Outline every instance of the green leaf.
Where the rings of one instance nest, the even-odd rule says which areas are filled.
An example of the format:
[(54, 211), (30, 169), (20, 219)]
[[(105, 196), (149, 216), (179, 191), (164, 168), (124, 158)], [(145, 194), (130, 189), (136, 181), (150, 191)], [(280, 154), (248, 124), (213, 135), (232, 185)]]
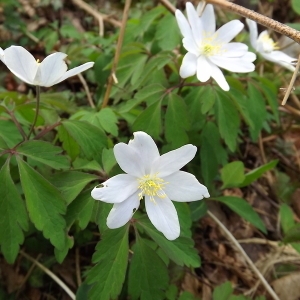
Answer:
[(221, 177), (223, 184), (221, 188), (236, 187), (243, 182), (245, 178), (244, 171), (244, 166), (243, 162), (239, 161), (235, 161), (228, 164), (224, 166), (221, 170)]
[(146, 132), (154, 138), (158, 138), (161, 131), (161, 101), (157, 101), (157, 102), (151, 105), (138, 116), (132, 127), (133, 127), (133, 131), (137, 131), (141, 130)]
[(42, 141), (31, 140), (23, 143), (17, 147), (17, 152), (20, 154), (30, 158), (35, 161), (37, 161), (47, 165), (55, 169), (65, 169), (70, 167), (70, 163), (66, 156), (61, 155), (62, 149), (59, 147), (55, 146), (48, 142)]
[(51, 178), (51, 183), (58, 188), (61, 192), (62, 196), (66, 202), (68, 204), (72, 202), (79, 194), (88, 183), (99, 178), (95, 175), (89, 174), (77, 171), (65, 171), (67, 172), (55, 173)]
[(13, 122), (6, 120), (0, 120), (0, 126), (1, 130), (0, 131), (0, 135), (8, 146), (9, 148), (13, 148), (16, 145), (21, 142), (23, 138), (17, 128)]
[(98, 162), (101, 162), (102, 149), (107, 146), (107, 139), (103, 132), (95, 126), (83, 121), (73, 120), (67, 120), (62, 123), (63, 126), (79, 145), (86, 156), (90, 160), (94, 159)]
[(295, 225), (287, 231), (283, 239), (283, 243), (291, 243), (300, 242), (300, 223), (299, 223)]
[(111, 170), (116, 164), (117, 163), (113, 152), (113, 149), (108, 149), (104, 148), (102, 154), (102, 164), (105, 171), (108, 174)]
[(230, 296), (233, 292), (233, 289), (230, 282), (228, 281), (215, 288), (213, 292), (213, 300), (228, 300)]
[(253, 182), (259, 178), (266, 172), (272, 169), (277, 165), (278, 161), (279, 160), (274, 160), (270, 162), (251, 171), (246, 174), (245, 173), (245, 178), (243, 182), (238, 186), (240, 187), (244, 187), (249, 185)]
[(280, 217), (281, 226), (283, 230), (284, 234), (286, 234), (295, 224), (293, 213), (292, 209), (286, 204), (284, 203), (280, 205), (279, 213)]
[(15, 260), (19, 251), (19, 247), (24, 241), (24, 237), (23, 230), (26, 231), (28, 230), (28, 218), (24, 202), (21, 197), (11, 177), (10, 172), (8, 159), (0, 171), (0, 205), (1, 209), (0, 228), (0, 240), (1, 250), (4, 256), (8, 263), (12, 264)]
[(171, 143), (173, 148), (177, 148), (187, 144), (189, 140), (186, 131), (190, 128), (189, 118), (187, 112), (187, 108), (185, 103), (181, 97), (173, 93), (169, 94), (168, 103), (165, 119), (165, 135), (168, 142)]
[(226, 205), (240, 216), (262, 231), (264, 233), (266, 233), (266, 229), (264, 224), (259, 216), (249, 203), (243, 199), (238, 197), (230, 196), (224, 196), (220, 197), (217, 197), (212, 199), (223, 203)]
[(69, 227), (77, 220), (78, 220), (79, 226), (82, 230), (85, 229), (89, 222), (91, 218), (93, 209), (94, 207), (95, 201), (91, 196), (91, 190), (86, 190), (88, 191), (85, 191), (81, 194), (69, 205), (67, 209), (66, 218), (67, 226)]
[(106, 107), (106, 108), (101, 109), (99, 113), (97, 115), (98, 121), (99, 119), (100, 124), (105, 131), (115, 136), (118, 136), (118, 128), (117, 124), (118, 120), (114, 112), (111, 108)]
[(231, 151), (234, 152), (236, 148), (239, 128), (240, 123), (240, 119), (236, 108), (229, 97), (223, 92), (218, 92), (216, 104), (216, 115), (221, 136), (224, 138), (225, 142)]
[(181, 266), (185, 265), (189, 267), (200, 267), (200, 259), (196, 249), (194, 247), (194, 241), (190, 238), (181, 236), (174, 241), (170, 241), (165, 238), (161, 233), (157, 231), (147, 217), (143, 217), (136, 220), (137, 221), (138, 228), (143, 228), (152, 239), (159, 245), (169, 258), (177, 264)]
[(128, 238), (128, 233), (129, 225), (126, 225), (121, 228), (112, 230), (109, 229), (104, 232), (101, 237), (101, 241), (96, 245), (96, 251), (93, 256), (93, 263), (98, 263), (88, 272), (87, 279), (87, 283), (93, 285), (89, 293), (89, 300), (107, 300), (116, 299), (119, 294), (120, 294), (125, 277), (127, 268), (129, 251)]
[(191, 216), (193, 221), (197, 221), (202, 218), (202, 217), (206, 215), (207, 211), (207, 206), (206, 202), (202, 200), (203, 201), (194, 201), (190, 203), (189, 202), (189, 206), (191, 211)]
[(80, 148), (77, 142), (72, 137), (68, 132), (63, 126), (59, 126), (58, 129), (58, 137), (62, 144), (63, 149), (65, 150), (72, 160), (72, 161), (76, 159), (80, 152)]
[(74, 245), (74, 238), (72, 237), (67, 236), (66, 239), (66, 241), (64, 249), (58, 250), (56, 247), (54, 250), (55, 257), (58, 263), (62, 263), (66, 256), (67, 256), (69, 249), (71, 249)]
[(129, 270), (128, 287), (128, 291), (131, 296), (133, 300), (137, 299), (146, 300), (156, 299), (157, 300), (164, 299), (164, 290), (166, 290), (168, 286), (168, 272), (167, 267), (165, 264), (155, 251), (148, 246), (142, 239), (137, 236), (137, 241), (132, 250), (133, 254), (131, 261)]
[(59, 191), (41, 175), (38, 173), (19, 157), (17, 155), (17, 160), (20, 174), (20, 178), (26, 202), (27, 209), (31, 220), (39, 231), (40, 229), (46, 238), (50, 239), (51, 243), (59, 250), (63, 250), (66, 242), (66, 222), (62, 216), (66, 211), (66, 205)]
[(300, 4), (299, 0), (292, 0), (291, 5), (292, 3), (292, 8), (299, 16), (300, 14)]

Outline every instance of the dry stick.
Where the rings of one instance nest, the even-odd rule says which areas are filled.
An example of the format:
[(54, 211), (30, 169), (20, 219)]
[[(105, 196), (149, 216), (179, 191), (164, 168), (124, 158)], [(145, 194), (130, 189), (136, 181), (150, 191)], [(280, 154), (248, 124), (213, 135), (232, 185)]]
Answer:
[(125, 5), (123, 12), (122, 23), (120, 30), (117, 46), (112, 66), (111, 73), (108, 79), (108, 82), (107, 87), (102, 105), (102, 108), (106, 107), (108, 102), (112, 86), (114, 81), (116, 82), (116, 78), (115, 74), (119, 60), (125, 32), (126, 25), (128, 17), (129, 9), (131, 4), (131, 0), (126, 0)]
[(121, 23), (119, 21), (115, 20), (104, 14), (102, 14), (98, 12), (88, 4), (85, 2), (81, 0), (72, 0), (73, 3), (81, 8), (93, 16), (99, 21), (99, 26), (101, 21), (102, 20), (111, 24), (116, 27), (120, 27), (121, 25)]
[(167, 0), (159, 0), (160, 3), (164, 6), (173, 14), (175, 13), (176, 9), (173, 5), (172, 3), (171, 3)]
[(292, 90), (298, 73), (300, 65), (300, 53), (298, 59), (293, 75), (286, 92), (285, 95), (285, 96), (281, 104), (284, 105), (285, 105), (288, 98)]
[(76, 296), (63, 281), (59, 279), (56, 275), (43, 265), (33, 258), (24, 252), (25, 251), (20, 250), (20, 254), (25, 257), (32, 262), (49, 276), (68, 294), (72, 300), (76, 300)]
[(239, 243), (231, 233), (222, 223), (212, 212), (208, 211), (207, 210), (208, 215), (214, 220), (226, 235), (231, 242), (232, 242), (242, 255), (245, 259), (253, 271), (257, 276), (260, 280), (261, 282), (272, 297), (275, 300), (280, 300), (276, 293), (274, 291), (266, 280), (246, 253)]
[(86, 93), (87, 97), (89, 103), (92, 108), (95, 108), (95, 105), (92, 99), (90, 91), (87, 83), (86, 82), (86, 81), (81, 73), (80, 73), (76, 76), (78, 76), (83, 86)]

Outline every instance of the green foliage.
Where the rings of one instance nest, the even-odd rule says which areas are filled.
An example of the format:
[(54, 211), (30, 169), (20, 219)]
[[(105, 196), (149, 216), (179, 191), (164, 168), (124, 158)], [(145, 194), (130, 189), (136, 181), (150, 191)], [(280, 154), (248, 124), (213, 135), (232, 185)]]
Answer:
[(292, 0), (291, 5), (292, 3), (292, 7), (295, 12), (300, 15), (300, 5), (299, 1), (295, 0)]

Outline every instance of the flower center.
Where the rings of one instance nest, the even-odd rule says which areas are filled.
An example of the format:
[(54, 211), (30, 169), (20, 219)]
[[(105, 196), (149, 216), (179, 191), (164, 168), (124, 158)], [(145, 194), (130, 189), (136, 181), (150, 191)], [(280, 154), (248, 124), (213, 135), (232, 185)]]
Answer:
[(137, 187), (140, 189), (140, 193), (138, 195), (141, 201), (144, 195), (145, 196), (150, 196), (150, 200), (155, 203), (155, 201), (154, 197), (156, 196), (160, 198), (164, 198), (167, 196), (166, 195), (163, 190), (164, 186), (169, 182), (166, 182), (162, 179), (157, 176), (157, 174), (155, 175), (145, 175), (141, 178), (138, 179), (139, 186)]
[(264, 51), (269, 53), (280, 48), (278, 47), (277, 43), (267, 34), (264, 34), (260, 39), (262, 44), (262, 47)]
[(222, 45), (215, 41), (216, 36), (214, 35), (212, 35), (212, 36), (204, 38), (200, 46), (200, 53), (205, 56), (207, 57), (219, 54), (222, 52)]

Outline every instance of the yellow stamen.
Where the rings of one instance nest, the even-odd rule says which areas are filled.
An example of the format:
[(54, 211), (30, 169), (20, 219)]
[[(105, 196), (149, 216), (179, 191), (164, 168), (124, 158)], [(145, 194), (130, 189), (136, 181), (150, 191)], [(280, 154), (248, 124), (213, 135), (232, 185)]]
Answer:
[[(200, 47), (200, 51), (202, 55), (207, 56), (211, 56), (219, 54), (225, 50), (222, 50), (222, 44), (216, 42), (216, 34), (213, 34), (213, 35), (205, 37), (202, 42)], [(206, 33), (205, 35), (207, 35)]]

